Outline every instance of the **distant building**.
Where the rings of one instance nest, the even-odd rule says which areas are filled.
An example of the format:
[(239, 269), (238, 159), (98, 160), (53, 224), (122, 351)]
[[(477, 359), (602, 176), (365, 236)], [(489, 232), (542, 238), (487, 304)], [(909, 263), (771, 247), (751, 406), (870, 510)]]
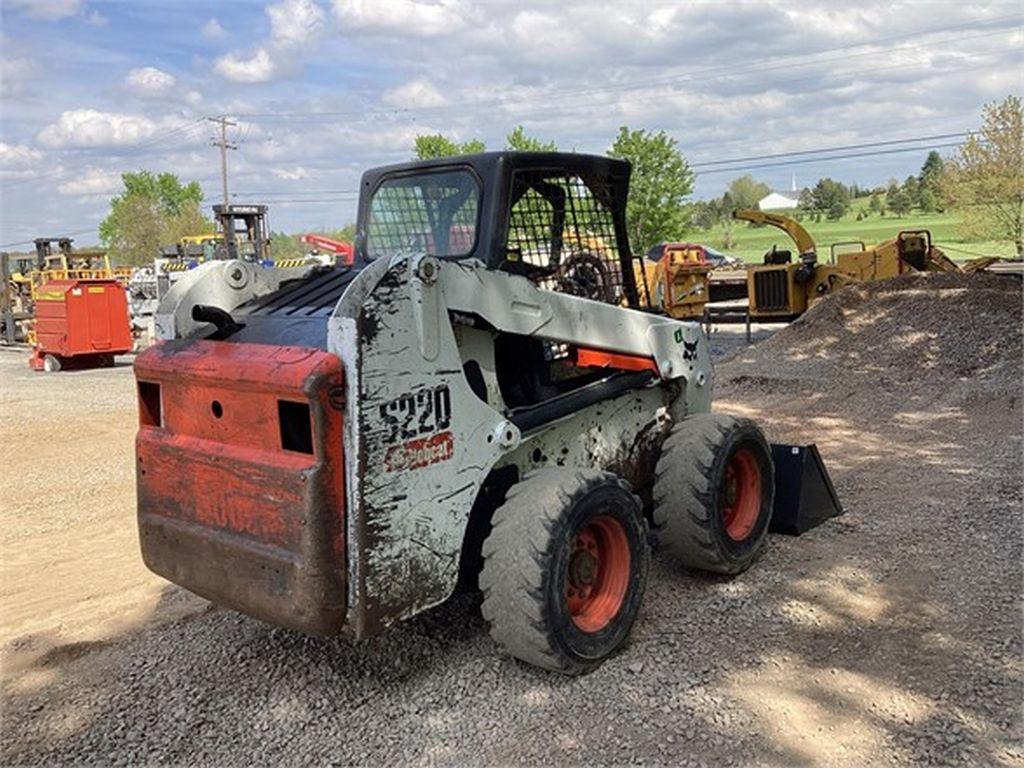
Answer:
[(794, 209), (798, 207), (800, 201), (795, 197), (789, 197), (777, 192), (773, 192), (763, 198), (758, 203), (758, 208), (763, 211), (772, 210)]

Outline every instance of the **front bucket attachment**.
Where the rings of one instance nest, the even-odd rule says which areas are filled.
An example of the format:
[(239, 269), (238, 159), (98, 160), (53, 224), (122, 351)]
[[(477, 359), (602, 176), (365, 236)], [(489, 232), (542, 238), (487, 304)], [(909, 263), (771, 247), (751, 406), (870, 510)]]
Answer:
[(769, 531), (789, 535), (800, 535), (831, 518), (844, 513), (830, 478), (815, 444), (804, 446), (781, 444), (772, 444), (772, 452), (775, 469), (775, 498), (773, 515)]

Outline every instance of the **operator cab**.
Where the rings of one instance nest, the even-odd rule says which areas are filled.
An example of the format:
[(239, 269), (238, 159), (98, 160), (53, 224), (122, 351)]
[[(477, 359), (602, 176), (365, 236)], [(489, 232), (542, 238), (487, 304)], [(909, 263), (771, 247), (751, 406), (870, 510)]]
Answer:
[(490, 152), (388, 166), (367, 171), (362, 180), (355, 249), (358, 261), (369, 262), (381, 257), (418, 252), (446, 259), (479, 259), (489, 267), (521, 275), (546, 288), (605, 302), (636, 307), (646, 287), (637, 285), (625, 227), (625, 208), (631, 166), (627, 161), (572, 153), (522, 152)]

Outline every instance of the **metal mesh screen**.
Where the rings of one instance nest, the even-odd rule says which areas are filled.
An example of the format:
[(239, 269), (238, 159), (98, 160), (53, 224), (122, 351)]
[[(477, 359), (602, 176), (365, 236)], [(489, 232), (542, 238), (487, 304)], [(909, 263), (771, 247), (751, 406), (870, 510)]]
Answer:
[(623, 278), (612, 210), (613, 192), (611, 186), (599, 178), (583, 178), (577, 175), (542, 171), (517, 172), (514, 177), (506, 252), (510, 267), (527, 275), (544, 288), (615, 304), (624, 303)]
[(480, 192), (474, 176), (464, 170), (395, 178), (384, 181), (376, 191), (371, 202), (367, 231), (367, 254), (369, 258), (408, 252), (425, 253), (440, 257), (463, 256), (471, 252), (475, 244)]

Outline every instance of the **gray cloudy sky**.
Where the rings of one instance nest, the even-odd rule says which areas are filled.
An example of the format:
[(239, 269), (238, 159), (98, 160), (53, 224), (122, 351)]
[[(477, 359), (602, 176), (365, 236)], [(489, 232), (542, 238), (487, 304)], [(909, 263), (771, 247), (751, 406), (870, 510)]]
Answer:
[[(414, 135), (440, 131), (461, 139), (479, 137), (496, 150), (516, 124), (564, 149), (602, 153), (621, 124), (668, 131), (699, 170), (696, 197), (713, 197), (746, 168), (712, 164), (727, 159), (955, 133), (977, 126), (982, 104), (1023, 90), (1022, 2), (730, 2), (564, 2), (436, 0), (279, 0), (269, 3), (156, 1), (4, 0), (0, 20), (0, 180), (0, 246), (48, 234), (76, 233), (79, 244), (89, 244), (125, 169), (169, 170), (202, 183), (209, 203), (219, 200), (219, 166), (207, 115), (233, 114), (232, 188), (238, 200), (270, 202), (274, 229), (337, 228), (352, 220), (359, 173), (368, 166), (408, 159)], [(929, 147), (957, 140), (932, 138), (911, 152), (750, 169), (778, 190), (827, 175), (849, 182), (876, 184), (917, 171)]]

